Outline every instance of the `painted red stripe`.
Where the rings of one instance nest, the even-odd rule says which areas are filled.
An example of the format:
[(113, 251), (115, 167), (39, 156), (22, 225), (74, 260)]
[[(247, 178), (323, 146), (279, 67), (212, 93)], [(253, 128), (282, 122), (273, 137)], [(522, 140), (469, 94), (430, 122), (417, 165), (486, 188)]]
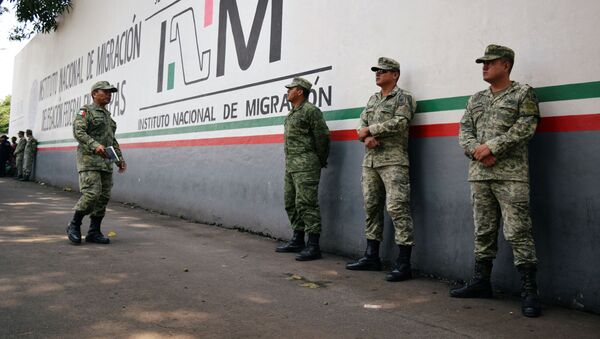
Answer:
[(49, 147), (45, 147), (41, 146), (43, 147), (38, 147), (38, 152), (51, 151), (73, 151), (77, 149), (77, 146), (67, 146)]
[(121, 148), (125, 149), (128, 148), (154, 148), (177, 147), (204, 146), (240, 145), (243, 144), (260, 144), (283, 143), (283, 134), (273, 134), (271, 135), (247, 136), (201, 139), (179, 140), (167, 141), (145, 142), (121, 144)]
[(459, 128), (459, 123), (446, 123), (444, 124), (421, 125), (411, 126), (410, 129), (410, 137), (413, 138), (440, 137), (458, 136)]
[(204, 27), (207, 27), (211, 25), (213, 21), (213, 0), (205, 0), (204, 22)]
[(538, 124), (537, 132), (563, 132), (586, 131), (596, 131), (600, 130), (600, 114), (586, 114), (584, 115), (562, 116), (542, 118), (539, 125)]
[[(155, 148), (178, 147), (207, 146), (239, 145), (252, 144), (264, 144), (283, 143), (283, 134), (213, 138), (202, 139), (180, 140), (128, 143), (121, 144), (121, 148)], [(584, 115), (579, 115), (552, 117), (546, 117), (542, 119), (537, 129), (537, 133), (556, 132), (600, 131), (600, 114), (588, 114)], [(444, 124), (438, 124), (411, 126), (410, 131), (411, 138), (452, 137), (458, 136), (459, 127), (459, 123), (446, 123)], [(348, 141), (357, 140), (357, 133), (355, 129), (349, 130), (338, 130), (330, 132), (332, 141)], [(76, 146), (60, 146), (56, 147), (40, 147), (38, 151), (72, 151), (76, 149)]]
[(336, 141), (345, 141), (358, 140), (358, 135), (356, 129), (351, 129), (353, 130), (341, 130), (331, 131), (330, 136), (331, 136), (331, 140)]

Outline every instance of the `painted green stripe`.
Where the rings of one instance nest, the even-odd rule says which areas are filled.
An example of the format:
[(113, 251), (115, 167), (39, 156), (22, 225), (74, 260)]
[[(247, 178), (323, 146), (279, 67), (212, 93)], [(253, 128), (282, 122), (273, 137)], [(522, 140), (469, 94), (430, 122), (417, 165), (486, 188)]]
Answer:
[(47, 145), (63, 143), (70, 143), (75, 142), (75, 139), (60, 139), (60, 140), (42, 141), (38, 142), (39, 145)]
[(345, 120), (350, 119), (355, 119), (359, 118), (361, 113), (363, 109), (363, 107), (359, 107), (355, 108), (349, 108), (347, 109), (335, 110), (324, 112), (324, 116), (327, 121)]
[(560, 85), (536, 88), (535, 91), (540, 102), (545, 102), (580, 99), (596, 98), (600, 97), (600, 81), (594, 82)]
[(167, 90), (170, 90), (174, 88), (175, 67), (175, 63), (170, 63), (168, 66), (168, 73)]
[(455, 110), (460, 109), (464, 109), (469, 98), (469, 96), (461, 96), (459, 97), (454, 97), (435, 99), (426, 100), (422, 100), (417, 102), (417, 108), (416, 113), (421, 113), (441, 111)]
[[(264, 118), (240, 121), (223, 122), (206, 125), (200, 125), (180, 127), (157, 130), (142, 131), (117, 134), (117, 138), (130, 138), (201, 132), (238, 129), (282, 125), (285, 117), (283, 116)], [(540, 102), (595, 98), (600, 98), (600, 81), (594, 82), (560, 85), (536, 88), (535, 90)], [(466, 105), (469, 96), (458, 96), (445, 98), (422, 100), (417, 102), (417, 113), (422, 113), (463, 109)], [(358, 119), (364, 107), (357, 107), (345, 109), (326, 111), (324, 115), (327, 121), (335, 121), (353, 119)], [(74, 139), (57, 140), (40, 142), (41, 145), (46, 145), (64, 143), (74, 143)], [(174, 63), (169, 64), (169, 84), (173, 79), (170, 74), (174, 69)]]
[(224, 122), (205, 125), (199, 125), (153, 130), (124, 133), (115, 135), (119, 138), (130, 138), (151, 136), (175, 134), (202, 132), (224, 130), (238, 129), (271, 126), (282, 125), (285, 118), (284, 116), (275, 117), (249, 120), (240, 121)]

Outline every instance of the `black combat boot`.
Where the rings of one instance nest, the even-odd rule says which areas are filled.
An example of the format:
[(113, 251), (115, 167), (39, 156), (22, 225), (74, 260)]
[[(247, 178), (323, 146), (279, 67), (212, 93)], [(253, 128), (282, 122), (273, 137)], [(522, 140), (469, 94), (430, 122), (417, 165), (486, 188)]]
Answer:
[(346, 265), (346, 269), (351, 270), (374, 271), (381, 271), (382, 267), (380, 258), (379, 253), (380, 242), (376, 240), (371, 240), (367, 239), (367, 247), (365, 251), (364, 256), (355, 262), (349, 263)]
[(96, 217), (90, 216), (90, 227), (87, 236), (85, 237), (85, 241), (88, 242), (102, 244), (110, 244), (110, 239), (104, 236), (101, 232), (100, 228), (103, 217)]
[(75, 211), (73, 218), (69, 223), (66, 229), (66, 232), (68, 236), (68, 239), (74, 244), (80, 244), (81, 242), (81, 229), (80, 229), (84, 215), (83, 213), (79, 211)]
[(293, 252), (296, 253), (302, 251), (305, 247), (305, 240), (304, 242), (305, 232), (303, 231), (293, 231), (293, 235), (292, 239), (288, 242), (276, 248), (276, 252), (285, 253), (289, 253)]
[(309, 233), (308, 236), (307, 246), (296, 256), (296, 261), (307, 261), (314, 260), (322, 258), (320, 249), (319, 244), (319, 240), (320, 234), (313, 234)]
[(472, 280), (461, 288), (457, 288), (450, 291), (450, 296), (457, 298), (493, 298), (493, 293), (491, 285), (492, 260), (484, 260), (482, 261), (476, 261)]
[(522, 303), (522, 315), (529, 317), (537, 317), (541, 315), (541, 306), (539, 300), (536, 279), (536, 273), (537, 269), (535, 264), (524, 264), (517, 267), (518, 270), (521, 275), (522, 289), (521, 293)]
[(387, 281), (394, 282), (407, 280), (412, 278), (411, 259), (412, 246), (398, 245), (399, 249), (398, 257), (393, 267), (392, 271), (388, 272), (385, 278)]

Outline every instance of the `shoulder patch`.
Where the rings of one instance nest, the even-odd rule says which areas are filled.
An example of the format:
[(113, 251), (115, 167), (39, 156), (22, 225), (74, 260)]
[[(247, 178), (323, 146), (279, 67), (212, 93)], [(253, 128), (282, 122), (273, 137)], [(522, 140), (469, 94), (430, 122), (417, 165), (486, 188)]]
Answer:
[(80, 115), (84, 118), (86, 117), (87, 111), (85, 109), (81, 109), (79, 113), (79, 115)]

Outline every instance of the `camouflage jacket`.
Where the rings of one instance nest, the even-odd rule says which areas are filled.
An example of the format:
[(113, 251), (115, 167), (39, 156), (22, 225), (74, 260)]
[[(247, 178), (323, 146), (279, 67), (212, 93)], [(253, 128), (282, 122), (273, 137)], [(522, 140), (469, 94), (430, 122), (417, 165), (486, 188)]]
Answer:
[(34, 156), (37, 151), (38, 142), (37, 139), (33, 138), (27, 140), (24, 150), (24, 155), (29, 157)]
[(411, 93), (396, 86), (388, 96), (382, 98), (380, 91), (371, 96), (366, 106), (360, 116), (360, 125), (356, 131), (368, 126), (371, 135), (379, 141), (380, 145), (373, 149), (365, 148), (366, 150), (362, 166), (367, 167), (378, 167), (392, 165), (409, 165), (408, 149), (409, 125), (414, 115), (416, 108), (416, 102)]
[(292, 172), (309, 171), (326, 167), (329, 150), (329, 145), (330, 141), (328, 128), (321, 111), (310, 102), (304, 101), (303, 103), (289, 111), (284, 123), (284, 150), (286, 161), (286, 172)]
[(14, 153), (15, 156), (19, 156), (19, 155), (23, 156), (23, 155), (27, 142), (26, 138), (20, 138)]
[(119, 158), (122, 158), (120, 147), (115, 137), (116, 127), (116, 122), (112, 119), (109, 111), (94, 104), (90, 104), (82, 107), (79, 114), (77, 114), (73, 123), (73, 132), (74, 138), (78, 141), (77, 158), (77, 167), (78, 171), (96, 170), (101, 171), (112, 172), (112, 164), (106, 163), (102, 157), (94, 152), (99, 145), (106, 147), (113, 146)]
[[(494, 97), (490, 89), (478, 92), (469, 99), (464, 115), (460, 123), (459, 142), (465, 153), (471, 160), (468, 177), (470, 181), (487, 180), (501, 180), (528, 181), (528, 142), (535, 132), (540, 116), (537, 97), (530, 86), (513, 82), (511, 86), (503, 92)], [(487, 167), (472, 158), (472, 153), (477, 146), (485, 143), (496, 158), (495, 166)]]

